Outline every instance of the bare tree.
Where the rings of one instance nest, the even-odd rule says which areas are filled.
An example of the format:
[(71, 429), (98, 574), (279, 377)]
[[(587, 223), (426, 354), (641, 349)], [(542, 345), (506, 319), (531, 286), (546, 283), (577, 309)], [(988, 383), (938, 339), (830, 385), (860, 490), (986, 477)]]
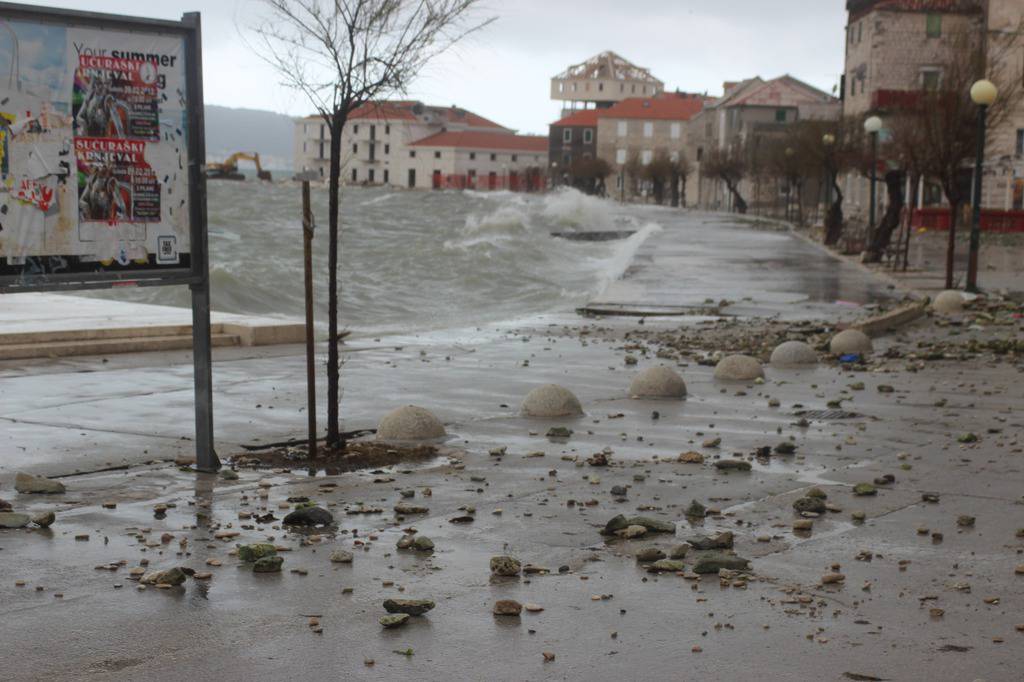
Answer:
[(676, 161), (671, 162), (671, 171), (670, 175), (671, 189), (671, 207), (686, 207), (686, 190), (688, 178), (693, 168), (683, 152), (680, 152)]
[(738, 213), (745, 214), (747, 210), (747, 203), (739, 192), (739, 185), (749, 171), (749, 162), (744, 146), (739, 143), (735, 143), (726, 147), (713, 149), (705, 152), (702, 168), (704, 175), (717, 178), (724, 182), (728, 190), (733, 196), (735, 209)]
[(570, 169), (573, 186), (586, 194), (604, 196), (606, 192), (606, 178), (613, 173), (609, 163), (601, 158), (581, 158), (573, 160)]
[(975, 157), (978, 108), (971, 100), (969, 94), (972, 83), (986, 77), (999, 87), (999, 97), (988, 113), (988, 124), (994, 128), (999, 126), (1022, 98), (1021, 78), (1017, 71), (1017, 58), (1011, 56), (1020, 44), (1021, 30), (1009, 33), (998, 41), (985, 40), (982, 26), (950, 35), (948, 56), (942, 66), (940, 83), (935, 89), (921, 91), (896, 114), (891, 130), (893, 148), (905, 155), (912, 146), (920, 151), (914, 162), (924, 175), (935, 179), (941, 186), (950, 208), (949, 240), (947, 249), (946, 286), (952, 288), (957, 223), (964, 203), (969, 200), (969, 164)]
[(472, 32), (489, 23), (492, 19), (476, 20), (472, 15), (480, 0), (262, 0), (267, 13), (251, 28), (257, 38), (256, 53), (277, 71), (284, 85), (303, 94), (312, 104), (330, 132), (329, 203), (329, 265), (328, 410), (328, 445), (341, 446), (339, 403), (340, 378), (338, 321), (339, 199), (341, 164), (341, 137), (350, 114), (360, 106), (404, 92), (429, 61)]

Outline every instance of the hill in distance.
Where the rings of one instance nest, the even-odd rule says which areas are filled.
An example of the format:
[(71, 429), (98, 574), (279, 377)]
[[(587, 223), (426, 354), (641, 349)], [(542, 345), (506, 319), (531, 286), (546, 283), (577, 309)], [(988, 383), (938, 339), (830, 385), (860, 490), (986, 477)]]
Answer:
[(208, 161), (220, 161), (235, 152), (253, 152), (258, 153), (264, 166), (273, 169), (290, 169), (293, 165), (293, 149), (294, 125), (292, 117), (264, 110), (233, 108), (215, 105), (205, 105), (205, 132)]

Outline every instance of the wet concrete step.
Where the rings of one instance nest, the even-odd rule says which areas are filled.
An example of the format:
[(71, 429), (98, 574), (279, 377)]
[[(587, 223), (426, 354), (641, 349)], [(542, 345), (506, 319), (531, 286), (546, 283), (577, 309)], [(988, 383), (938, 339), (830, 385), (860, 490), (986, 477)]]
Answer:
[[(190, 332), (185, 334), (104, 338), (81, 340), (52, 341), (29, 343), (7, 343), (0, 339), (0, 360), (116, 354), (117, 353), (187, 350), (192, 349), (192, 337)], [(237, 334), (214, 333), (211, 337), (212, 347), (241, 346), (243, 341)]]

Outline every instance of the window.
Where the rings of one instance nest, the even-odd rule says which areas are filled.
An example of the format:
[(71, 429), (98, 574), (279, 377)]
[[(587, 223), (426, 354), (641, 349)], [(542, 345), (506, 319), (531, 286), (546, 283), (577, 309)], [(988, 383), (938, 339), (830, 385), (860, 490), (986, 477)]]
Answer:
[(863, 22), (859, 22), (857, 28), (858, 28), (857, 35), (858, 33), (857, 41), (858, 45), (862, 40), (863, 26)]
[[(389, 135), (390, 133), (390, 125), (385, 125), (385, 135)], [(387, 173), (386, 170), (385, 173)]]
[(572, 139), (572, 128), (565, 128), (563, 131), (563, 143), (571, 143)]
[(941, 14), (928, 14), (926, 17), (926, 34), (928, 38), (940, 38), (942, 34), (942, 18)]
[(474, 152), (470, 152), (469, 155), (469, 159), (471, 160), (475, 160), (476, 158), (476, 153)]
[(411, 158), (415, 158), (416, 156), (416, 150), (410, 150), (409, 153), (409, 157)]
[(376, 129), (375, 125), (371, 125), (370, 128), (370, 140), (375, 139), (375, 133)]
[(368, 182), (373, 183), (375, 179), (375, 169), (370, 168), (368, 172)]
[(785, 109), (778, 109), (775, 113), (775, 121), (779, 123), (786, 123), (787, 113)]
[(636, 85), (634, 84), (632, 85), (631, 86), (631, 93), (634, 94), (636, 93)]
[(497, 159), (497, 154), (492, 153), (491, 155), (490, 153), (490, 160), (492, 161), (496, 161)]
[(384, 154), (387, 155), (389, 154), (390, 150), (390, 146), (389, 144), (385, 144), (384, 147)]
[(441, 151), (435, 151), (434, 154), (434, 158), (436, 159), (440, 159), (441, 157)]
[(599, 92), (603, 92), (604, 88), (604, 86), (603, 82), (598, 84), (598, 88)]
[(593, 140), (593, 130), (588, 128), (583, 130), (583, 140), (584, 144), (592, 144)]
[(474, 169), (469, 169), (468, 172), (468, 177), (471, 178), (475, 178), (476, 176), (476, 170)]
[(923, 90), (932, 91), (937, 91), (941, 84), (941, 69), (937, 68), (925, 68), (921, 70), (921, 86)]
[(358, 125), (354, 125), (353, 128), (353, 134), (358, 134), (359, 128), (359, 126)]
[(351, 180), (353, 183), (357, 182), (357, 169), (353, 168), (351, 172)]
[(303, 153), (306, 153), (307, 151), (307, 144), (304, 140), (303, 145)]
[(569, 166), (571, 161), (571, 157), (569, 153), (564, 153), (562, 157), (562, 162), (563, 166)]
[(513, 162), (517, 162), (517, 155), (513, 154), (512, 156), (511, 154), (511, 161)]
[(702, 161), (703, 153), (703, 147), (698, 147), (697, 150), (696, 154), (696, 158), (698, 162)]
[(623, 137), (627, 136), (628, 132), (628, 121), (618, 121), (617, 126), (617, 134), (619, 137)]
[(358, 146), (357, 144), (353, 144), (352, 146), (352, 150), (353, 154), (357, 154), (358, 152)]
[(652, 150), (643, 150), (641, 156), (641, 161), (643, 165), (647, 165), (651, 162), (653, 155)]
[(1018, 129), (1016, 132), (1016, 156), (1019, 158), (1024, 156), (1024, 129)]
[(852, 96), (856, 94), (856, 81), (855, 77), (852, 73), (849, 78), (850, 84), (850, 95)]
[(386, 169), (383, 172), (383, 182), (386, 184), (390, 183), (389, 182), (389, 171), (390, 170)]
[(677, 122), (673, 122), (670, 126), (670, 135), (672, 139), (679, 139), (681, 134), (681, 124)]
[(616, 149), (616, 164), (622, 165), (626, 163), (626, 149)]
[(653, 122), (649, 121), (645, 121), (643, 124), (643, 135), (645, 138), (649, 138), (653, 136)]

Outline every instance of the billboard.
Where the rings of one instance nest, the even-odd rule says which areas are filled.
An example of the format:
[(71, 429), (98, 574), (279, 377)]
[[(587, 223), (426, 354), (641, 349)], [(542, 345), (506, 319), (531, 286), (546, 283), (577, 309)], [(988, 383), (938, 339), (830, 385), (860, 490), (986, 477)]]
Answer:
[(190, 179), (190, 166), (201, 168), (201, 140), (194, 140), (196, 118), (190, 115), (190, 105), (201, 107), (201, 92), (189, 82), (198, 75), (190, 59), (195, 32), (184, 22), (166, 22), (57, 11), (0, 3), (0, 290), (22, 290), (94, 287), (129, 282), (144, 284), (185, 283), (200, 276), (193, 243), (206, 218), (192, 210), (199, 178)]

